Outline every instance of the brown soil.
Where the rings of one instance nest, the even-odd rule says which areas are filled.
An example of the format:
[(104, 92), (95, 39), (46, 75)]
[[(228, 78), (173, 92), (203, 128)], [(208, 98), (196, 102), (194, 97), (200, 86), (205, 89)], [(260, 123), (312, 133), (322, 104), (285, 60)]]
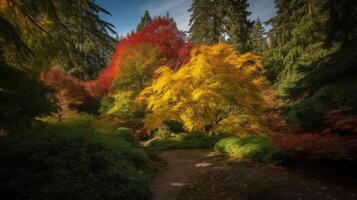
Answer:
[(174, 150), (161, 153), (160, 155), (167, 163), (166, 169), (160, 170), (154, 180), (152, 188), (153, 194), (152, 199), (157, 200), (241, 200), (255, 199), (282, 200), (288, 199), (291, 200), (297, 200), (352, 199), (357, 199), (357, 185), (342, 185), (339, 183), (328, 182), (310, 177), (300, 173), (295, 173), (294, 170), (277, 167), (240, 159), (231, 159), (221, 154), (217, 154), (209, 150)]
[(178, 199), (178, 195), (181, 189), (190, 184), (190, 178), (199, 172), (203, 172), (208, 170), (213, 169), (217, 166), (222, 166), (222, 164), (225, 160), (224, 156), (218, 155), (210, 150), (201, 149), (199, 150), (174, 150), (161, 153), (160, 155), (163, 160), (167, 162), (166, 168), (161, 170), (154, 179), (152, 187), (153, 194), (152, 199), (157, 200), (173, 200)]

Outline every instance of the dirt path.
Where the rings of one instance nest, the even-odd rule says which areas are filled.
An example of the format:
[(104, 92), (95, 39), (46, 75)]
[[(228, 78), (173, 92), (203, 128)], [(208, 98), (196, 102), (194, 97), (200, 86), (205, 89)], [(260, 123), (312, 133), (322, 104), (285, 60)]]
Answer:
[(168, 165), (166, 169), (162, 169), (163, 171), (158, 173), (158, 174), (154, 179), (152, 188), (153, 194), (152, 200), (175, 200), (180, 191), (183, 187), (188, 185), (190, 177), (196, 173), (215, 168), (221, 162), (225, 160), (223, 157), (218, 155), (210, 150), (202, 149), (197, 150), (174, 150), (161, 153), (160, 156), (166, 161)]
[(357, 188), (354, 184), (347, 187), (339, 184), (330, 183), (312, 178), (281, 167), (272, 166), (246, 160), (235, 160), (227, 162), (228, 158), (221, 154), (217, 154), (209, 150), (194, 150), (174, 150), (161, 153), (160, 156), (168, 163), (167, 167), (161, 170), (154, 179), (152, 187), (153, 196), (152, 200), (219, 200), (232, 199), (236, 200), (257, 199), (267, 199), (282, 200), (289, 199), (294, 200), (317, 199), (321, 200), (348, 199), (357, 199), (356, 192)]

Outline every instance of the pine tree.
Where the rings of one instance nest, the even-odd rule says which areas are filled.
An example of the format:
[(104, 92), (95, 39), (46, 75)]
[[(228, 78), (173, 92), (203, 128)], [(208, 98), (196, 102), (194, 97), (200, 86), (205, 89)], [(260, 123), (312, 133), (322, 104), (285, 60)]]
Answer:
[(252, 22), (248, 20), (248, 17), (251, 13), (247, 11), (247, 9), (249, 5), (246, 0), (230, 0), (225, 3), (224, 7), (227, 13), (225, 17), (227, 22), (225, 25), (227, 29), (227, 33), (229, 37), (229, 38), (228, 42), (234, 46), (236, 50), (237, 50), (241, 53), (244, 53), (250, 50), (248, 43), (249, 37), (249, 32), (252, 26)]
[(348, 115), (356, 115), (357, 109), (357, 102), (351, 99), (355, 99), (357, 83), (356, 79), (357, 75), (355, 68), (356, 64), (357, 41), (356, 34), (356, 14), (357, 4), (355, 1), (343, 0), (339, 1), (329, 0), (293, 0), (289, 1), (281, 0), (276, 0), (277, 15), (270, 20), (272, 27), (271, 31), (268, 33), (271, 47), (265, 57), (268, 74), (278, 90), (279, 94), (284, 96), (289, 103), (286, 110), (286, 114), (287, 120), (297, 126), (305, 128), (322, 128), (325, 126), (324, 121), (330, 112), (343, 112)]
[(249, 42), (249, 46), (254, 54), (261, 55), (267, 50), (267, 46), (266, 33), (262, 24), (262, 23), (259, 18), (254, 22), (254, 24), (250, 32)]
[(280, 94), (284, 95), (287, 89), (294, 86), (295, 82), (304, 75), (301, 72), (298, 68), (302, 65), (308, 66), (307, 65), (316, 61), (320, 58), (329, 53), (329, 51), (322, 48), (322, 44), (324, 39), (324, 33), (322, 24), (327, 20), (326, 13), (321, 11), (321, 7), (323, 0), (310, 1), (308, 0), (291, 0), (293, 1), (276, 0), (277, 15), (268, 21), (272, 25), (272, 29), (269, 31), (268, 35), (271, 47), (266, 56), (266, 62), (269, 79), (276, 84), (277, 87)]
[(142, 30), (144, 28), (145, 28), (152, 19), (151, 18), (148, 10), (145, 10), (144, 14), (141, 18), (140, 22), (137, 27), (136, 30), (138, 32)]
[(342, 41), (342, 45), (346, 46), (352, 39), (352, 38), (356, 36), (357, 31), (356, 27), (357, 21), (357, 1), (353, 0), (326, 0), (325, 5), (324, 3), (323, 9), (328, 11), (329, 15), (329, 18), (326, 25), (326, 32), (327, 36), (326, 41), (327, 46), (331, 46), (332, 42), (338, 41)]
[(0, 130), (5, 126), (31, 121), (38, 116), (51, 114), (55, 109), (51, 102), (47, 98), (49, 90), (38, 78), (40, 72), (57, 65), (69, 72), (72, 71), (79, 77), (84, 78), (92, 78), (97, 73), (99, 68), (104, 66), (114, 46), (114, 39), (108, 34), (115, 33), (112, 25), (100, 19), (99, 13), (104, 13), (109, 14), (107, 11), (95, 4), (93, 0), (71, 0), (65, 1), (59, 0), (47, 1), (9, 0), (0, 2), (0, 122)]
[(115, 40), (110, 34), (115, 32), (112, 25), (100, 19), (100, 13), (108, 14), (110, 13), (93, 2), (95, 0), (83, 0), (79, 1), (75, 0), (63, 1), (59, 0), (47, 1), (32, 1), (20, 0), (18, 1), (3, 1), (0, 11), (1, 16), (12, 24), (16, 29), (18, 34), (31, 50), (33, 54), (31, 59), (25, 61), (22, 57), (17, 57), (15, 52), (10, 48), (5, 51), (12, 56), (7, 56), (9, 62), (18, 67), (27, 66), (41, 66), (47, 68), (57, 65), (69, 73), (73, 74), (82, 79), (90, 79), (96, 76), (100, 68), (104, 67), (114, 48)]
[(228, 41), (231, 44), (239, 51), (243, 53), (249, 50), (247, 42), (249, 37), (249, 30), (251, 26), (251, 22), (247, 18), (250, 14), (247, 10), (248, 5), (246, 0), (194, 0), (190, 9), (191, 14), (190, 25), (190, 31), (191, 39), (194, 43), (205, 44), (212, 44), (224, 41)]
[(221, 7), (222, 1), (216, 0), (193, 0), (191, 8), (188, 10), (191, 12), (190, 27), (191, 40), (195, 43), (206, 44), (211, 44), (218, 43), (222, 36), (222, 20)]
[(165, 16), (163, 17), (169, 20), (171, 18), (170, 15), (169, 11), (167, 11)]

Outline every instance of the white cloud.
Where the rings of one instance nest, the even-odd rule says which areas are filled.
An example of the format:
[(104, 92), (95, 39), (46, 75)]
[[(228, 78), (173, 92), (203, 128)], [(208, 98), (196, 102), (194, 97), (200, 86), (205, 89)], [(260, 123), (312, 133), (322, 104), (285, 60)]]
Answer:
[[(264, 22), (268, 20), (276, 14), (276, 12), (275, 5), (273, 0), (249, 0), (248, 2), (250, 5), (248, 9), (248, 10), (252, 12), (252, 13), (249, 18), (253, 20), (260, 18), (260, 20)], [(269, 26), (264, 25), (264, 26), (266, 30), (270, 30), (272, 26), (268, 25)]]
[(185, 31), (187, 31), (189, 27), (188, 24), (189, 24), (190, 14), (188, 11), (191, 5), (191, 0), (153, 0), (155, 1), (150, 1), (149, 3), (142, 5), (140, 9), (143, 10), (149, 10), (152, 16), (156, 16), (165, 15), (167, 11), (169, 12), (170, 16), (174, 18), (176, 22), (179, 29)]

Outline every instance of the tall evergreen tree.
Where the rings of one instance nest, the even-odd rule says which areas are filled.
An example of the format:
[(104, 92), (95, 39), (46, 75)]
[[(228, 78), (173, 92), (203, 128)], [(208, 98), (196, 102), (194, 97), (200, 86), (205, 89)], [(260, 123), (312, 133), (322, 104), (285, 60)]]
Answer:
[(170, 19), (171, 18), (170, 15), (169, 11), (167, 11), (165, 17), (163, 18)]
[(322, 24), (326, 21), (327, 17), (326, 13), (321, 11), (321, 6), (325, 0), (317, 0), (313, 1), (307, 0), (293, 0), (289, 1), (281, 0), (276, 0), (277, 15), (270, 19), (269, 22), (272, 25), (272, 29), (268, 33), (271, 49), (267, 52), (266, 61), (269, 78), (277, 86), (279, 93), (283, 95), (289, 87), (293, 87), (297, 80), (303, 76), (298, 68), (302, 65), (307, 65), (315, 61), (329, 53), (329, 51), (322, 48), (324, 37), (324, 32)]
[(251, 23), (247, 18), (250, 14), (247, 10), (248, 5), (246, 0), (193, 0), (191, 8), (188, 10), (191, 12), (190, 27), (189, 33), (190, 31), (191, 38), (194, 43), (208, 44), (212, 44), (226, 40), (242, 53), (248, 51), (249, 28), (251, 27)]
[(140, 31), (147, 26), (150, 21), (152, 20), (150, 16), (150, 14), (148, 10), (145, 10), (144, 14), (141, 18), (140, 22), (137, 26), (136, 31), (138, 32)]
[(89, 78), (93, 77), (99, 67), (104, 66), (114, 46), (115, 41), (109, 34), (115, 32), (112, 26), (99, 18), (99, 13), (109, 13), (91, 0), (70, 0), (66, 1), (58, 0), (48, 1), (26, 0), (7, 0), (5, 1), (0, 1), (0, 130), (5, 126), (17, 124), (15, 122), (28, 122), (36, 117), (41, 115), (50, 114), (54, 109), (50, 101), (46, 97), (49, 91), (38, 79), (39, 72), (57, 65), (68, 71), (73, 71), (79, 77), (84, 78)]
[(259, 18), (256, 20), (255, 21), (253, 26), (251, 29), (249, 37), (249, 46), (251, 50), (254, 54), (261, 55), (267, 50), (268, 44), (267, 46), (266, 34), (265, 30)]
[(7, 56), (8, 60), (11, 59), (12, 64), (18, 66), (38, 66), (50, 68), (56, 64), (66, 71), (83, 79), (90, 79), (95, 77), (100, 68), (104, 67), (114, 48), (115, 40), (110, 34), (115, 32), (112, 25), (100, 19), (99, 13), (110, 14), (106, 10), (95, 4), (94, 0), (75, 0), (63, 1), (59, 0), (47, 1), (18, 0), (18, 1), (9, 0), (3, 2), (0, 8), (0, 15), (14, 26), (22, 39), (26, 43), (33, 53), (33, 59), (25, 61), (23, 58), (17, 58), (12, 50), (4, 51), (13, 56)]
[(0, 14), (0, 131), (6, 130), (19, 124), (26, 125), (38, 116), (50, 114), (55, 108), (46, 96), (48, 94), (49, 90), (38, 81), (37, 77), (31, 76), (31, 71), (23, 66), (15, 66), (8, 60), (12, 60), (14, 56), (22, 57), (26, 60), (32, 57), (32, 51), (22, 39), (18, 33), (15, 26), (13, 26), (11, 22), (4, 18)]
[(191, 13), (190, 26), (190, 30), (189, 30), (192, 42), (196, 43), (205, 44), (211, 44), (218, 43), (222, 37), (223, 30), (222, 11), (222, 1), (216, 0), (193, 0), (191, 8), (189, 10)]
[(357, 6), (356, 1), (310, 0), (276, 0), (277, 12), (277, 16), (273, 17), (270, 21), (273, 27), (269, 33), (269, 37), (271, 44), (271, 48), (266, 55), (266, 61), (269, 74), (271, 79), (277, 88), (280, 95), (284, 95), (285, 98), (289, 103), (286, 110), (286, 114), (288, 121), (295, 125), (306, 128), (322, 128), (325, 126), (324, 121), (330, 111), (335, 111), (342, 112), (349, 115), (356, 115), (357, 111), (356, 91), (357, 85), (357, 74), (355, 68), (357, 64), (356, 12)]
[(250, 50), (248, 42), (249, 38), (249, 33), (253, 23), (247, 18), (251, 13), (247, 11), (249, 5), (246, 0), (230, 0), (225, 3), (224, 7), (226, 12), (226, 16), (224, 16), (226, 23), (225, 25), (227, 29), (227, 33), (229, 38), (228, 42), (232, 44), (240, 53), (244, 53)]

